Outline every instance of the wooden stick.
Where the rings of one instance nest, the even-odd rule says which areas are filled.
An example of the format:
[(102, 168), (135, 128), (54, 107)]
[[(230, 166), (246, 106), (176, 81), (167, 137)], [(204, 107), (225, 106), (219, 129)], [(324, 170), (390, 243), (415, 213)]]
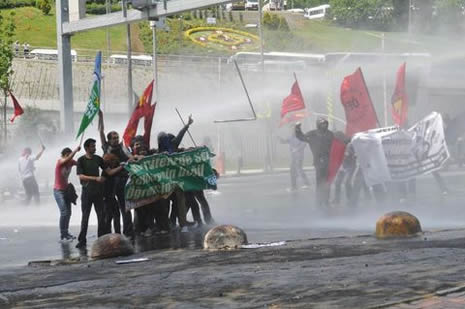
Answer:
[[(197, 148), (197, 146), (188, 128), (187, 131), (187, 132), (195, 148), (196, 146)], [(180, 119), (184, 126), (186, 125), (182, 117), (177, 108), (175, 108), (176, 111)]]
[(79, 147), (81, 147), (83, 142), (85, 130), (81, 135), (80, 144), (79, 142)]

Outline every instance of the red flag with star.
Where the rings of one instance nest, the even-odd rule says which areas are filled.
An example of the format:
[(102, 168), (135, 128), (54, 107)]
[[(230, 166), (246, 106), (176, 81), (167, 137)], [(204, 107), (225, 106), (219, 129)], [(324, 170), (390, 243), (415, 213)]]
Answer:
[[(123, 140), (125, 145), (129, 147), (132, 138), (136, 135), (139, 121), (142, 117), (149, 118), (153, 119), (154, 105), (152, 108), (151, 102), (152, 98), (153, 88), (154, 81), (152, 81), (147, 87), (144, 91), (143, 95), (139, 99), (138, 103), (135, 108), (133, 112), (126, 128), (123, 135)], [(144, 127), (148, 127), (145, 124)]]

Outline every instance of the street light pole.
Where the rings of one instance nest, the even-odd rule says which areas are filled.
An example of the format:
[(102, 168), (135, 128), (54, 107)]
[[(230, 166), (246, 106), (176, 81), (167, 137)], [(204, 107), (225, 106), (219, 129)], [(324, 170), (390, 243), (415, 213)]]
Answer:
[[(387, 117), (388, 112), (387, 101), (387, 94), (386, 75), (386, 69), (384, 66), (383, 71), (383, 95), (384, 115), (384, 126), (387, 126), (388, 120), (388, 115)], [(381, 39), (383, 56), (384, 61), (383, 61), (385, 66), (386, 62), (385, 43), (385, 35), (386, 34), (382, 33), (382, 41)]]
[(264, 53), (263, 38), (262, 19), (262, 12), (263, 0), (259, 0), (258, 12), (259, 18), (259, 22), (258, 26), (259, 34), (260, 46), (261, 66), (262, 72), (263, 74), (265, 70), (264, 63)]
[[(126, 26), (127, 34), (127, 50), (128, 72), (128, 80), (127, 84), (128, 94), (128, 115), (131, 115), (132, 110), (133, 106), (133, 97), (132, 76), (132, 56), (131, 35), (131, 31), (129, 22)], [(122, 1), (123, 16), (127, 18), (127, 4), (126, 0)]]
[(150, 21), (150, 25), (152, 28), (152, 38), (153, 42), (152, 46), (153, 50), (153, 77), (155, 85), (155, 86), (154, 93), (155, 91), (154, 100), (156, 102), (158, 102), (159, 98), (159, 90), (158, 69), (157, 58), (156, 45), (156, 25), (155, 21)]
[(409, 0), (408, 18), (408, 33), (410, 38), (411, 30), (412, 14), (411, 9), (412, 11), (412, 0)]

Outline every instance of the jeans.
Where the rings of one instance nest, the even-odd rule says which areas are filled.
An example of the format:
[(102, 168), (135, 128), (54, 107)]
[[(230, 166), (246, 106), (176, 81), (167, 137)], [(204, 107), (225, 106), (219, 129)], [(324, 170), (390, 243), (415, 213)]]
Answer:
[(33, 197), (34, 199), (35, 204), (40, 204), (40, 198), (39, 189), (38, 185), (34, 176), (27, 178), (22, 181), (25, 190), (26, 198), (25, 203), (27, 206), (30, 202)]
[(71, 203), (66, 201), (65, 198), (65, 192), (64, 190), (60, 190), (54, 189), (53, 192), (56, 202), (60, 211), (59, 227), (60, 229), (61, 238), (63, 238), (69, 234), (68, 230), (69, 226), (69, 223), (71, 215)]
[(132, 219), (132, 214), (130, 210), (126, 211), (124, 191), (126, 183), (129, 178), (122, 176), (115, 176), (115, 192), (118, 202), (120, 209), (121, 214), (123, 221), (123, 234), (128, 237), (132, 237), (134, 234), (134, 229)]
[(204, 191), (202, 190), (200, 191), (195, 191), (193, 192), (195, 197), (199, 203), (200, 203), (205, 222), (208, 223), (208, 224), (213, 222), (213, 221), (209, 205), (204, 194)]
[(197, 201), (195, 198), (194, 192), (190, 191), (191, 192), (184, 192), (186, 201), (186, 209), (188, 212), (190, 208), (191, 209), (194, 220), (194, 221), (198, 223), (202, 223), (202, 220), (200, 214), (200, 209)]
[(78, 239), (79, 243), (86, 244), (86, 239), (88, 227), (88, 222), (91, 210), (93, 204), (97, 216), (98, 226), (98, 237), (99, 237), (105, 234), (105, 222), (103, 200), (103, 193), (99, 191), (91, 192), (85, 187), (83, 186), (81, 196), (81, 208), (82, 212), (81, 227), (80, 233)]
[(302, 179), (304, 184), (308, 187), (309, 183), (307, 176), (306, 176), (302, 166), (303, 166), (303, 156), (292, 156), (291, 159), (290, 175), (291, 177), (291, 188), (296, 190), (297, 186), (297, 178), (299, 175)]
[(329, 205), (329, 202), (330, 188), (327, 182), (327, 178), (328, 168), (327, 166), (321, 167), (323, 166), (315, 166), (316, 182), (316, 197), (317, 205), (320, 207), (325, 207)]

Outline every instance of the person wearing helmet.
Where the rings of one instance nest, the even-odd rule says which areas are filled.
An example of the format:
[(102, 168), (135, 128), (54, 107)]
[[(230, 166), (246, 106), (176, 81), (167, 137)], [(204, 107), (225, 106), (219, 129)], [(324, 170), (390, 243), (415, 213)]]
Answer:
[(297, 123), (295, 129), (296, 137), (300, 140), (309, 144), (313, 157), (313, 163), (316, 175), (316, 198), (318, 206), (328, 206), (329, 202), (329, 186), (327, 182), (327, 178), (329, 163), (330, 150), (334, 136), (333, 132), (328, 129), (329, 124), (327, 120), (321, 117), (316, 120), (317, 129), (304, 133), (302, 131), (300, 123)]

